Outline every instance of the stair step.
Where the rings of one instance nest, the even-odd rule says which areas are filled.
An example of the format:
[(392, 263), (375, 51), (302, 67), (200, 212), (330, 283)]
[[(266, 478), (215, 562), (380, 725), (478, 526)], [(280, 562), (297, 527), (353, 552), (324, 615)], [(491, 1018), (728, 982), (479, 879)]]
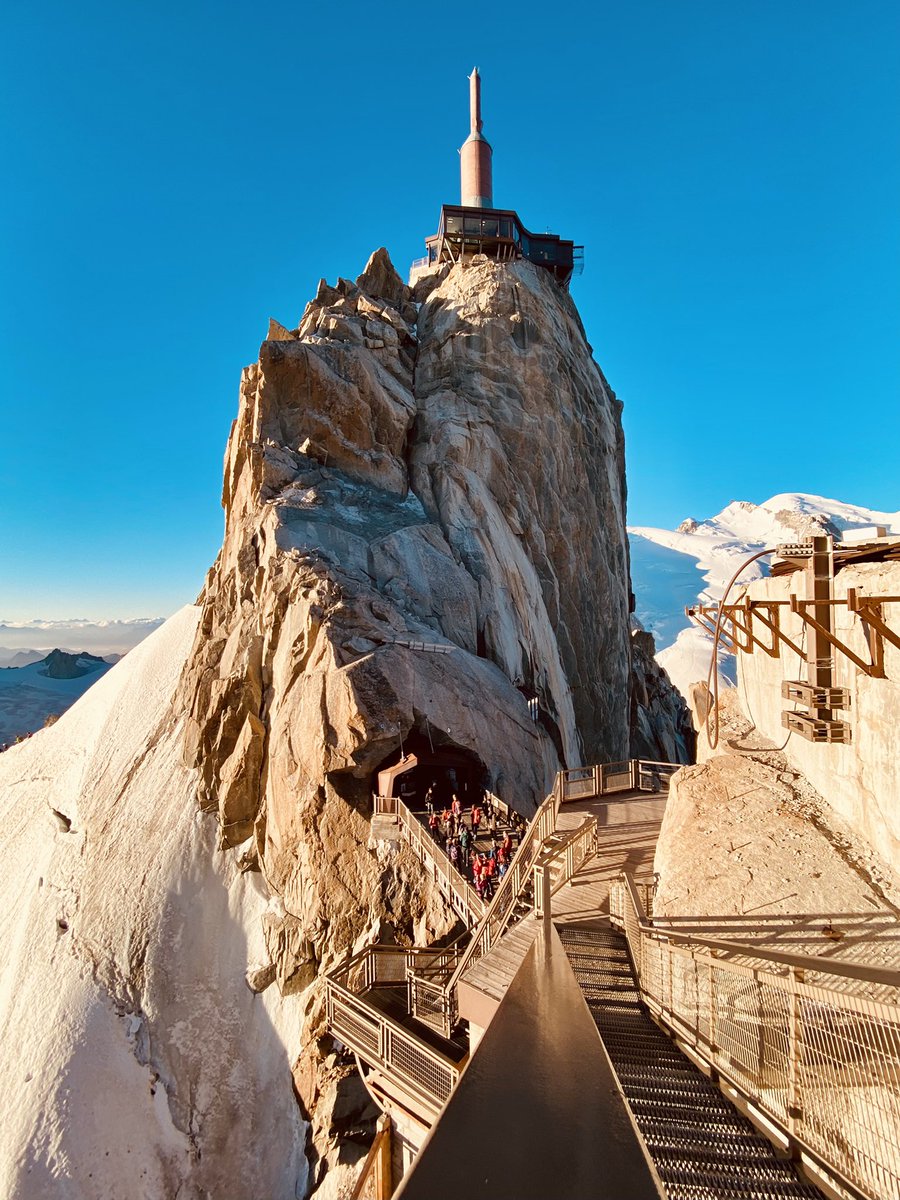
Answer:
[(491, 980), (501, 984), (508, 985), (511, 980), (511, 974), (489, 964), (481, 964), (475, 969), (466, 975), (468, 981), (479, 979)]
[(670, 1200), (798, 1200), (805, 1197), (822, 1199), (818, 1190), (800, 1179), (792, 1162), (778, 1156), (773, 1148), (652, 1020), (641, 1000), (624, 937), (610, 930), (573, 933), (564, 925), (559, 934), (629, 1105)]

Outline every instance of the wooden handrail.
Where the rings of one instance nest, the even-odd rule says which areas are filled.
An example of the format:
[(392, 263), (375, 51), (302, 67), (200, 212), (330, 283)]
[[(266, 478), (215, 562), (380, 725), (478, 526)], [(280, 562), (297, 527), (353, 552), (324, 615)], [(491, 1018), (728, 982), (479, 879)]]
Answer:
[(375, 1136), (349, 1200), (363, 1200), (369, 1183), (373, 1184), (373, 1200), (389, 1200), (393, 1189), (391, 1158), (392, 1122), (389, 1114), (385, 1112), (379, 1117)]

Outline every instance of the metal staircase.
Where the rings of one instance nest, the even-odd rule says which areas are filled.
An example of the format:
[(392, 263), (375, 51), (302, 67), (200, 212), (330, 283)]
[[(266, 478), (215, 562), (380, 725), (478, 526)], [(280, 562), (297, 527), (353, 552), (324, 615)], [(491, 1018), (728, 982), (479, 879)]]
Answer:
[(724, 1097), (718, 1087), (688, 1060), (650, 1017), (640, 998), (624, 936), (596, 921), (589, 928), (563, 924), (557, 929), (637, 1124), (670, 1200), (772, 1200), (796, 1197), (820, 1198), (822, 1193), (801, 1178), (790, 1159), (783, 1157)]

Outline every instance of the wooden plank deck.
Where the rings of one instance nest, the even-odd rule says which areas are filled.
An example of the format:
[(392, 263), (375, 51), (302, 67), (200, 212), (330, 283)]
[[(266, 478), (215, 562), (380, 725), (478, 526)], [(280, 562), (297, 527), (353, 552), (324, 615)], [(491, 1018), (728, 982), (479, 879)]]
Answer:
[(588, 815), (598, 817), (598, 846), (596, 854), (588, 858), (572, 880), (553, 896), (552, 911), (554, 922), (566, 923), (591, 920), (608, 915), (610, 886), (623, 870), (629, 869), (638, 880), (651, 880), (653, 859), (667, 796), (630, 791), (615, 796), (566, 804), (560, 811), (557, 828), (564, 831), (577, 828)]

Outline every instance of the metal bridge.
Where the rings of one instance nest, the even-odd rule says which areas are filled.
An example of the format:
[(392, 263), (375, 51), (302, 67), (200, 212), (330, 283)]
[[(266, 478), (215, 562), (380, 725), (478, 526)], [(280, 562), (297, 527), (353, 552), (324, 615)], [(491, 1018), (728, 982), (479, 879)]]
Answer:
[[(442, 885), (455, 910), (473, 922), (469, 944), (436, 951), (371, 946), (347, 961), (326, 982), (329, 1028), (354, 1053), (370, 1091), (398, 1126), (416, 1122), (423, 1133), (450, 1117), (455, 1090), (469, 1063), (504, 1022), (504, 997), (534, 955), (535, 932), (555, 925), (617, 1077), (617, 1082), (662, 1194), (672, 1200), (827, 1196), (874, 1200), (900, 1197), (900, 970), (789, 952), (754, 941), (710, 936), (699, 926), (686, 931), (652, 920), (652, 858), (671, 765), (631, 762), (562, 773), (532, 821), (494, 898), (478, 917), (463, 877), (435, 857), (436, 846), (399, 801), (395, 817), (413, 849)], [(386, 1167), (392, 1139), (382, 1126), (355, 1193), (387, 1200), (408, 1163)], [(401, 1187), (404, 1199), (437, 1194), (434, 1183), (417, 1192), (418, 1164), (439, 1151), (432, 1137)]]

